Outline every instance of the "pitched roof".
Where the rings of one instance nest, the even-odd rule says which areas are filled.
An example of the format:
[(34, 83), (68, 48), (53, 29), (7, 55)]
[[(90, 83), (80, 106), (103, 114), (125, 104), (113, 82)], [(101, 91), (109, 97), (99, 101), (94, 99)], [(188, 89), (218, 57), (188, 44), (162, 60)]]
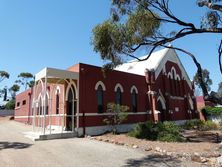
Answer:
[[(192, 86), (190, 85), (192, 85), (188, 75), (185, 70), (177, 54), (174, 49), (170, 48), (165, 48), (158, 51), (152, 53), (150, 57), (146, 60), (142, 61), (139, 61), (135, 59), (125, 63), (116, 67), (115, 70), (120, 71), (126, 72), (130, 73), (144, 76), (145, 73), (144, 73), (146, 69), (155, 71), (155, 77), (157, 78), (162, 70), (166, 71), (165, 70), (165, 64), (168, 60), (169, 61), (176, 63), (180, 67), (182, 74), (183, 77), (187, 82), (191, 89)], [(140, 59), (144, 59), (148, 56), (146, 55), (147, 56), (140, 57)]]
[[(170, 49), (166, 48), (152, 53), (150, 57), (146, 60), (142, 61), (134, 60), (132, 60), (119, 66), (114, 69), (116, 70), (131, 73), (140, 75), (144, 75), (144, 73), (145, 69), (152, 70), (156, 71), (161, 61), (164, 57), (168, 51)], [(147, 56), (148, 55), (141, 57), (138, 58), (141, 59), (141, 60), (146, 58)]]

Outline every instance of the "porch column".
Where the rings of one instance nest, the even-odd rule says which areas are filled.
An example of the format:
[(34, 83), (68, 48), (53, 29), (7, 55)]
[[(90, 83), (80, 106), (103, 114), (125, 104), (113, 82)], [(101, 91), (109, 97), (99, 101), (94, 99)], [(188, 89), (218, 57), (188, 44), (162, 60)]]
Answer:
[(45, 135), (45, 130), (46, 126), (45, 128), (46, 124), (46, 103), (47, 89), (47, 74), (46, 72), (44, 87), (44, 101), (43, 108), (44, 106), (43, 110), (44, 108), (43, 112), (44, 114), (43, 125), (43, 135)]
[(33, 106), (34, 104), (33, 108), (34, 106), (33, 113), (32, 127), (33, 132), (34, 130), (35, 132), (35, 125), (36, 121), (35, 123), (36, 119), (35, 121), (36, 117), (36, 99), (35, 101), (36, 97), (35, 98), (36, 94), (36, 80), (34, 83), (33, 93), (32, 104)]

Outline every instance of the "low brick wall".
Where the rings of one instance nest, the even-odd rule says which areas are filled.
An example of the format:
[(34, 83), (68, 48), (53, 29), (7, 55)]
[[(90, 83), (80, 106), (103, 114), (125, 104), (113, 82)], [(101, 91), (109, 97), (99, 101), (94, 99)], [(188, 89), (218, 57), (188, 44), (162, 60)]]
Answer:
[(0, 110), (0, 116), (14, 116), (14, 110)]

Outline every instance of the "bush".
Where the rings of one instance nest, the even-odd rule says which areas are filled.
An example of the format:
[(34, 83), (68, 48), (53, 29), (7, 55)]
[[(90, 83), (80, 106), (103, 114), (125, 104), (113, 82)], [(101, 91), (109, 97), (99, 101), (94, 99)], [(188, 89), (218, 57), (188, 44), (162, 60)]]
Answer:
[(145, 123), (139, 123), (130, 133), (129, 131), (129, 136), (138, 138), (142, 139), (155, 140), (171, 142), (179, 142), (183, 141), (183, 140), (180, 134), (180, 127), (178, 126), (173, 122), (163, 122), (165, 123), (159, 122), (156, 124), (150, 121), (149, 121)]
[(219, 128), (219, 124), (216, 123), (210, 120), (206, 121), (205, 121), (200, 129), (201, 130), (218, 130)]
[(216, 123), (210, 120), (206, 121), (196, 120), (188, 120), (188, 122), (187, 120), (183, 126), (184, 129), (190, 130), (194, 129), (206, 131), (209, 130), (217, 130), (219, 129), (219, 125)]
[(156, 132), (155, 131), (153, 122), (149, 121), (145, 122), (147, 123), (141, 123), (137, 124), (135, 128), (130, 132), (129, 131), (129, 136), (138, 138), (143, 139), (156, 140), (157, 136)]
[(207, 106), (202, 109), (202, 113), (206, 115), (207, 116), (211, 115), (216, 116), (222, 116), (222, 107), (213, 107)]
[(194, 120), (189, 120), (185, 122), (185, 123), (182, 127), (185, 129), (189, 130), (194, 129), (200, 129), (198, 128), (202, 127), (203, 123), (201, 120), (193, 119)]

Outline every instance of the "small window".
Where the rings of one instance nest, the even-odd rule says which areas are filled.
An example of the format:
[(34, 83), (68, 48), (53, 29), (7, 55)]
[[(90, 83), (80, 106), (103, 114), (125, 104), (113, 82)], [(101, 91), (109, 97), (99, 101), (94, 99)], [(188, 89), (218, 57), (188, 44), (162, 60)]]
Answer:
[(22, 105), (26, 105), (26, 100), (23, 100)]
[(102, 113), (103, 111), (103, 89), (101, 85), (99, 85), (97, 89), (97, 101), (98, 113)]
[(17, 102), (16, 106), (19, 107), (20, 106), (20, 102)]

